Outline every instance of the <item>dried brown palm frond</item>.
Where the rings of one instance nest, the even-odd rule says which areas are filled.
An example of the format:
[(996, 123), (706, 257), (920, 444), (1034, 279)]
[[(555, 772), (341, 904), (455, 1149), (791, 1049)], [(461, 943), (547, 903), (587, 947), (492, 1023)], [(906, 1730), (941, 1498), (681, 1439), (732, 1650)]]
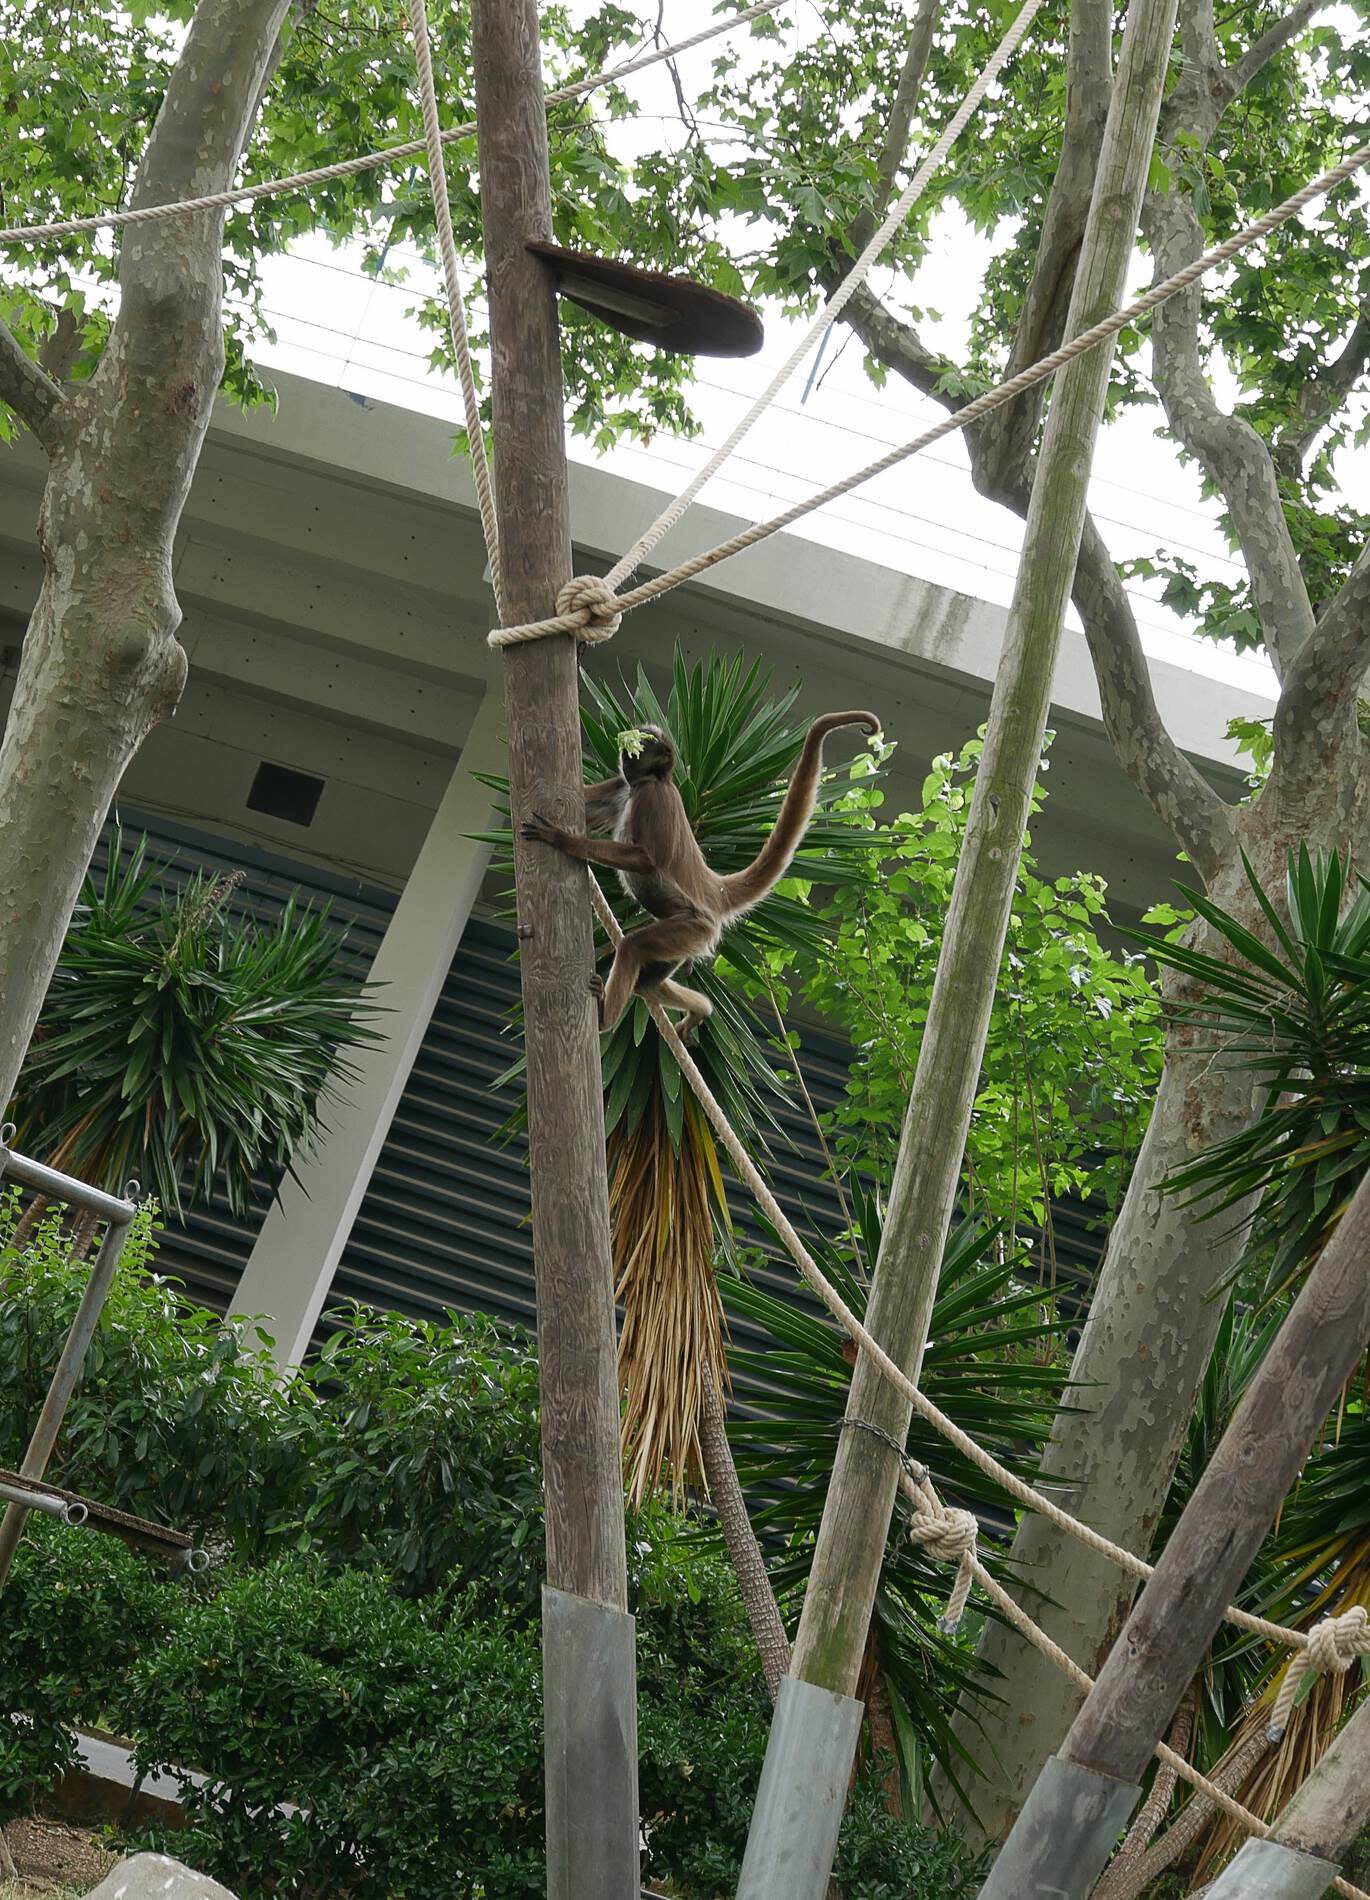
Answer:
[[(1319, 1761), (1362, 1692), (1364, 1673), (1354, 1666), (1346, 1672), (1316, 1675), (1295, 1710), (1282, 1744), (1265, 1749), (1232, 1793), (1249, 1809), (1267, 1821), (1279, 1813)], [(1358, 1535), (1341, 1554), (1334, 1577), (1289, 1621), (1305, 1630), (1328, 1615), (1340, 1615), (1360, 1604), (1370, 1609), (1370, 1537)], [(1283, 1675), (1288, 1653), (1281, 1651), (1260, 1694), (1234, 1730), (1224, 1762), (1254, 1736), (1265, 1731)], [(1234, 1821), (1219, 1813), (1205, 1839), (1194, 1881), (1196, 1888), (1212, 1877), (1246, 1837)]]
[(636, 1505), (665, 1480), (676, 1504), (702, 1474), (699, 1428), (703, 1380), (707, 1377), (726, 1395), (728, 1380), (723, 1314), (713, 1268), (717, 1219), (727, 1219), (722, 1179), (712, 1135), (692, 1100), (687, 1099), (678, 1146), (672, 1142), (660, 1089), (653, 1091), (639, 1118), (619, 1125), (610, 1137), (610, 1197), (616, 1294), (625, 1311), (619, 1351), (620, 1384), (624, 1394), (623, 1441), (628, 1493)]

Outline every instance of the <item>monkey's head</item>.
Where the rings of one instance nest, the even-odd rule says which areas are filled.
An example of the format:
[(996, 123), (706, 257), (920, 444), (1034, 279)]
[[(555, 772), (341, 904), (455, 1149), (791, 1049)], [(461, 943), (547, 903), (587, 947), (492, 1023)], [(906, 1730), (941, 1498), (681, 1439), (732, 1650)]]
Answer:
[(655, 726), (644, 726), (638, 729), (642, 743), (635, 754), (623, 749), (620, 753), (620, 770), (624, 779), (630, 786), (654, 779), (669, 779), (673, 773), (676, 761), (674, 748), (660, 728)]

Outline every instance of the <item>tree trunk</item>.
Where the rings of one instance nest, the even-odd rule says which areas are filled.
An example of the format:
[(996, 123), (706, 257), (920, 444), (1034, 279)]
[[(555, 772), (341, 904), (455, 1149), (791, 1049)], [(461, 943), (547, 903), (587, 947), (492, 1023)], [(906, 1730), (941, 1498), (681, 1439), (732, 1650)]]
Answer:
[[(1108, 1538), (1147, 1555), (1224, 1306), (1211, 1295), (1240, 1256), (1244, 1233), (1229, 1215), (1205, 1224), (1175, 1196), (1161, 1193), (1159, 1182), (1202, 1149), (1247, 1125), (1253, 1105), (1250, 1078), (1237, 1070), (1216, 1068), (1208, 1054), (1172, 1048), (1127, 1196), (1113, 1228), (1071, 1375), (1074, 1389), (1056, 1420), (1041, 1470), (1060, 1502)], [(1082, 1698), (1068, 1678), (1007, 1625), (987, 1622), (979, 1653), (999, 1674), (993, 1703), (962, 1712), (956, 1728), (986, 1777), (972, 1782), (974, 1814), (964, 1818), (972, 1835), (996, 1842), (1011, 1824), (1043, 1762), (1065, 1732)], [(1029, 1583), (1014, 1592), (1052, 1638), (1093, 1676), (1118, 1633), (1137, 1580), (1030, 1511), (1014, 1539), (1013, 1558)], [(951, 1790), (939, 1783), (939, 1800), (955, 1802)]]
[[(173, 541), (222, 375), (222, 210), (153, 221), (127, 229), (120, 254), (120, 311), (101, 363), (89, 381), (50, 393), (41, 435), (51, 461), (37, 528), (45, 575), (23, 646), (20, 674), (0, 754), (0, 1103), (10, 1098), (99, 829), (124, 770), (148, 731), (175, 708), (187, 671), (171, 574)], [(290, 0), (200, 0), (139, 171), (134, 205), (188, 198), (227, 187), (242, 151)]]
[[(1072, 1513), (1113, 1541), (1147, 1557), (1220, 1320), (1220, 1288), (1240, 1259), (1246, 1228), (1237, 1210), (1202, 1219), (1205, 1209), (1160, 1191), (1164, 1178), (1249, 1123), (1257, 1105), (1250, 1074), (1192, 1046), (1192, 1033), (1182, 1024), (1171, 1028), (1160, 1087), (1129, 1189), (1110, 1233), (1105, 1260), (1071, 1372), (1072, 1385), (1043, 1458), (1042, 1473)], [(956, 1731), (986, 1774), (974, 1784), (974, 1814), (964, 1819), (971, 1838), (997, 1842), (1006, 1832), (1047, 1756), (1057, 1748), (1080, 1704), (1080, 1694), (1038, 1651), (998, 1624), (986, 1624), (978, 1653), (998, 1671), (994, 1701), (962, 1711)], [(1015, 1592), (1044, 1629), (1091, 1675), (1096, 1675), (1128, 1613), (1136, 1580), (1033, 1513), (1025, 1513), (1012, 1550), (1027, 1582)], [(1244, 849), (1265, 889), (1280, 900), (1288, 851), (1299, 842), (1341, 848), (1366, 836), (1365, 788), (1357, 759), (1348, 756), (1329, 769), (1317, 810), (1268, 793), (1240, 814), (1230, 862), (1208, 880), (1211, 898), (1263, 938), (1268, 929), (1246, 881), (1239, 850)], [(938, 1778), (937, 1794), (948, 1811), (957, 1811), (955, 1796)], [(1193, 994), (1168, 976), (1164, 988), (1170, 998)], [(1205, 930), (1198, 939), (1206, 949), (1220, 948)]]
[(790, 1645), (749, 1516), (727, 1438), (722, 1401), (712, 1373), (706, 1369), (702, 1382), (698, 1434), (703, 1470), (760, 1658), (770, 1698), (774, 1704), (780, 1682), (790, 1664)]

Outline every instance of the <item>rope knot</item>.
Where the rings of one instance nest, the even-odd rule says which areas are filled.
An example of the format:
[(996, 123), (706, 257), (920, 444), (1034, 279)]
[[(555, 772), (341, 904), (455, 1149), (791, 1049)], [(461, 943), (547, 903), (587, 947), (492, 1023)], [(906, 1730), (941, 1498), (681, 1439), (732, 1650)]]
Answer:
[(927, 1550), (930, 1556), (945, 1563), (958, 1562), (977, 1550), (978, 1524), (974, 1515), (966, 1510), (943, 1507), (940, 1513), (921, 1512), (912, 1519), (909, 1529), (910, 1540)]
[(1267, 1730), (1267, 1739), (1276, 1745), (1284, 1739), (1297, 1694), (1306, 1674), (1345, 1674), (1354, 1659), (1370, 1653), (1370, 1613), (1364, 1605), (1355, 1605), (1339, 1615), (1322, 1619), (1310, 1630), (1306, 1650), (1291, 1657), (1280, 1686)]
[(1345, 1673), (1357, 1656), (1370, 1652), (1370, 1635), (1367, 1631), (1370, 1615), (1364, 1605), (1356, 1605), (1340, 1615), (1323, 1619), (1310, 1630), (1308, 1647), (1303, 1660), (1305, 1669), (1318, 1673)]
[(559, 590), (556, 604), (558, 618), (577, 618), (580, 622), (576, 636), (585, 644), (597, 644), (612, 638), (621, 625), (622, 616), (613, 590), (602, 577), (591, 575), (575, 576)]
[(622, 610), (617, 596), (608, 582), (599, 575), (575, 576), (561, 588), (557, 596), (555, 616), (540, 621), (495, 629), (488, 635), (488, 645), (497, 648), (518, 644), (556, 634), (572, 633), (583, 645), (597, 645), (612, 638), (622, 623)]
[(909, 1539), (924, 1548), (934, 1559), (959, 1565), (944, 1614), (938, 1621), (939, 1632), (949, 1637), (955, 1634), (969, 1596), (973, 1580), (978, 1538), (978, 1521), (971, 1512), (920, 1497), (909, 1525)]

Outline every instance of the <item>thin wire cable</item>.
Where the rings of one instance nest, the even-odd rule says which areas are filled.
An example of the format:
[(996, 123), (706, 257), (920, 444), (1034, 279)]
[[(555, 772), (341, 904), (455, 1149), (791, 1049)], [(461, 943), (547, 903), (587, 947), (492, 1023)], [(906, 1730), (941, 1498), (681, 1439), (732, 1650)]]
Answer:
[[(0, 244), (36, 242), (106, 229), (114, 229), (196, 211), (240, 206), (282, 193), (306, 191), (322, 183), (374, 169), (379, 169), (425, 153), (426, 139), (418, 139), (342, 161), (255, 184), (198, 197), (60, 221), (0, 227)], [(546, 94), (548, 105), (570, 102), (662, 62), (676, 58), (717, 37), (779, 10), (791, 0), (761, 0), (738, 13), (716, 21), (692, 35)], [(473, 121), (441, 133), (444, 146), (475, 136), (477, 128)]]
[[(612, 609), (620, 615), (651, 601), (790, 526), (949, 435), (961, 431), (1054, 375), (1057, 371), (1136, 321), (1289, 219), (1370, 163), (1369, 143), (1256, 220), (1129, 304), (908, 442), (806, 499), (622, 594), (612, 596)], [(540, 621), (495, 629), (488, 638), (493, 647), (561, 633), (584, 635), (591, 615), (581, 608)], [(608, 605), (601, 601), (594, 610), (600, 626), (608, 616)]]
[(947, 157), (949, 151), (1025, 35), (1044, 0), (1028, 0), (904, 191), (900, 194), (843, 279), (806, 330), (797, 346), (712, 456), (612, 568), (606, 578), (616, 590), (685, 514), (694, 498), (725, 463), (762, 415), (767, 411), (796, 368), (833, 325), (879, 259), (888, 244)]
[(464, 311), (464, 295), (452, 221), (425, 0), (406, 0), (417, 69), (430, 185), (445, 287), (449, 327), (461, 388), (470, 461), (488, 557), (494, 598), (502, 617), (504, 596), (496, 508)]

